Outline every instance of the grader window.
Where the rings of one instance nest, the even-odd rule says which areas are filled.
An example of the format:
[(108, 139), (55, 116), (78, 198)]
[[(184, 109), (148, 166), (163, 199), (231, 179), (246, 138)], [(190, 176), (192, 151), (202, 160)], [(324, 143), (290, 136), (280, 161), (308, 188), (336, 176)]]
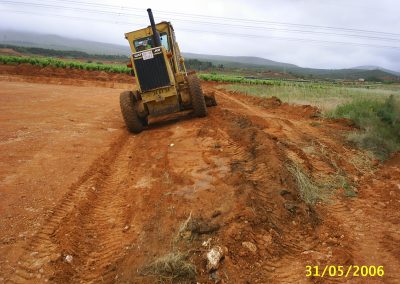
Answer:
[[(141, 51), (152, 48), (154, 47), (152, 35), (147, 37), (135, 40), (134, 41), (134, 46), (136, 51)], [(161, 33), (160, 36), (162, 46), (168, 51), (170, 50), (169, 48), (168, 37), (167, 33)]]

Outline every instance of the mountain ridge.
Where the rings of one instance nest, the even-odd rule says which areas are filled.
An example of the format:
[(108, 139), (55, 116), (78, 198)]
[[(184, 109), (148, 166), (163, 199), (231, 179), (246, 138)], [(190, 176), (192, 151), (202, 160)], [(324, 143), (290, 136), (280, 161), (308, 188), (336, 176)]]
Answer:
[(366, 66), (361, 66), (353, 67), (350, 69), (367, 70), (380, 70), (385, 72), (392, 73), (398, 76), (400, 76), (400, 72), (384, 68), (383, 68), (379, 66), (369, 65), (364, 65)]
[[(395, 71), (376, 66), (361, 66), (345, 69), (330, 69), (308, 68), (300, 67), (294, 64), (275, 61), (265, 58), (249, 56), (236, 56), (216, 55), (200, 54), (184, 52), (183, 56), (188, 59), (196, 59), (204, 61), (209, 61), (217, 65), (223, 65), (228, 68), (245, 69), (254, 69), (260, 71), (267, 70), (279, 72), (289, 72), (299, 76), (313, 76), (321, 78), (338, 79), (356, 79), (366, 77), (388, 78), (393, 77), (398, 80), (396, 77), (400, 76), (400, 72)], [(129, 46), (92, 41), (65, 37), (56, 35), (10, 30), (0, 30), (0, 44), (5, 44), (29, 47), (36, 47), (60, 50), (75, 50), (85, 52), (91, 54), (116, 55), (124, 55), (128, 56), (130, 52)]]

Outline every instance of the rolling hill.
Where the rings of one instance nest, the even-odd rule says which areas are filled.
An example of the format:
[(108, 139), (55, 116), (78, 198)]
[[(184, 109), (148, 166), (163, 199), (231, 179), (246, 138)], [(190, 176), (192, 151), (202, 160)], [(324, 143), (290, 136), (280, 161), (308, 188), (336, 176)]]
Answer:
[(366, 70), (380, 70), (385, 72), (394, 74), (395, 75), (400, 76), (400, 72), (395, 71), (384, 68), (377, 66), (357, 66), (359, 67), (354, 67), (351, 69)]
[(258, 68), (267, 66), (270, 67), (277, 67), (280, 71), (284, 68), (301, 68), (296, 65), (274, 61), (267, 59), (258, 57), (240, 56), (234, 56), (212, 55), (201, 54), (189, 53), (184, 53), (185, 58), (194, 59), (213, 62), (215, 64), (223, 64), (227, 67), (237, 68), (238, 67), (251, 67)]
[(30, 47), (35, 47), (59, 50), (74, 50), (94, 54), (121, 55), (129, 55), (130, 50), (128, 45), (126, 46), (86, 40), (69, 38), (56, 35), (41, 34), (37, 33), (5, 30), (0, 30), (0, 43), (3, 44)]

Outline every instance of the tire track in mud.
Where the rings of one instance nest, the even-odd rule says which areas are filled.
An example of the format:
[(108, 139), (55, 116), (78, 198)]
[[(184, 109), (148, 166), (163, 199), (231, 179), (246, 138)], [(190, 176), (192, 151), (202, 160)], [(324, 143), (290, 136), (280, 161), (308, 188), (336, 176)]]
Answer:
[[(125, 225), (124, 220), (124, 212), (126, 204), (120, 191), (118, 171), (122, 168), (121, 164), (127, 151), (126, 146), (129, 139), (128, 134), (121, 134), (111, 146), (109, 150), (94, 162), (91, 167), (69, 191), (39, 231), (32, 239), (26, 248), (25, 253), (19, 261), (19, 267), (11, 281), (17, 283), (53, 281), (58, 282), (73, 282), (82, 277), (85, 283), (95, 281), (99, 277), (110, 280), (112, 266), (108, 266), (113, 260), (118, 259), (123, 251), (123, 247), (126, 242), (123, 230)], [(64, 258), (68, 255), (73, 256), (72, 260), (69, 264)]]
[[(164, 207), (162, 201), (165, 187), (174, 187), (173, 183), (180, 178), (174, 173), (167, 156), (170, 146), (171, 126), (160, 124), (136, 136), (125, 134), (120, 136), (107, 153), (100, 157), (76, 184), (72, 186), (68, 193), (39, 232), (33, 237), (25, 251), (25, 255), (19, 261), (19, 267), (11, 282), (18, 283), (27, 283), (48, 281), (58, 283), (94, 283), (101, 282), (110, 283), (115, 282), (118, 263), (132, 247), (145, 247), (149, 238), (153, 239), (148, 232), (157, 232), (158, 237), (169, 233), (170, 228), (162, 228), (161, 223)], [(135, 215), (135, 211), (148, 210), (149, 203), (154, 205), (150, 213)], [(180, 133), (173, 139), (180, 140), (186, 134)], [(71, 264), (65, 260), (67, 255), (73, 256)]]

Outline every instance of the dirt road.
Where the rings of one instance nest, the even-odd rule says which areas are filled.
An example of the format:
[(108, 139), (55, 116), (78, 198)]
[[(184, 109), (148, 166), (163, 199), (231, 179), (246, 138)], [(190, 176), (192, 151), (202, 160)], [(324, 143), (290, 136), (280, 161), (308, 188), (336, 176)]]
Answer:
[[(225, 283), (329, 283), (333, 282), (370, 283), (399, 283), (400, 252), (398, 245), (400, 238), (400, 156), (396, 156), (383, 165), (377, 164), (360, 151), (345, 143), (343, 135), (352, 129), (344, 122), (326, 121), (318, 118), (316, 110), (309, 106), (290, 106), (273, 99), (262, 100), (221, 91), (207, 83), (202, 88), (215, 91), (219, 106), (209, 109), (209, 116), (200, 120), (187, 113), (153, 121), (147, 130), (138, 135), (129, 134), (125, 128), (119, 111), (118, 96), (128, 82), (112, 85), (82, 77), (78, 83), (70, 78), (11, 75), (1, 74), (0, 107), (0, 282), (21, 283), (155, 283), (156, 278), (142, 275), (143, 267), (165, 254), (178, 251), (188, 254), (197, 269), (197, 283), (212, 283), (221, 279)], [(384, 267), (385, 276), (372, 278), (354, 277), (306, 277), (306, 265), (372, 265)], [(333, 193), (328, 201), (309, 206), (300, 199), (296, 180), (289, 168), (298, 164), (315, 181), (330, 185)], [(225, 246), (228, 252), (219, 269), (210, 275), (206, 270), (204, 254), (213, 245)], [(188, 219), (191, 225), (183, 232), (180, 228)]]

